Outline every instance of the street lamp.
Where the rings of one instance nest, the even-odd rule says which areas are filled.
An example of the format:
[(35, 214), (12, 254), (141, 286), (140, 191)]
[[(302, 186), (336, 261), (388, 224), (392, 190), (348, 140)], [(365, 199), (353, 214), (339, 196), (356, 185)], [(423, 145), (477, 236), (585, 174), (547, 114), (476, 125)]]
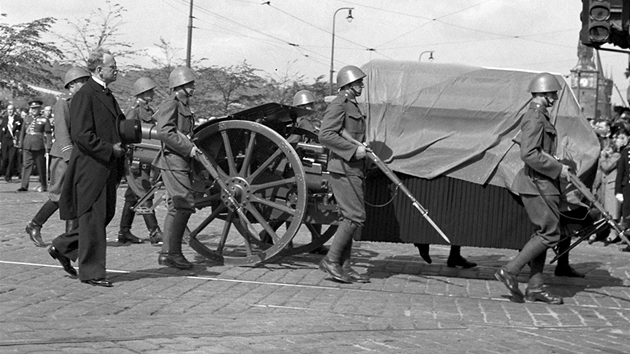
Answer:
[(349, 7), (341, 7), (335, 11), (333, 16), (332, 35), (331, 63), (330, 68), (330, 94), (332, 97), (333, 93), (333, 85), (334, 63), (334, 54), (335, 32), (335, 21), (336, 15), (339, 11), (344, 10), (348, 10), (348, 14), (346, 18), (349, 22), (351, 22), (353, 18), (352, 13), (353, 8)]
[(434, 51), (423, 51), (421, 54), (420, 52), (419, 61), (421, 61), (422, 55), (426, 53), (429, 53), (429, 60), (432, 61), (434, 60), (433, 55)]

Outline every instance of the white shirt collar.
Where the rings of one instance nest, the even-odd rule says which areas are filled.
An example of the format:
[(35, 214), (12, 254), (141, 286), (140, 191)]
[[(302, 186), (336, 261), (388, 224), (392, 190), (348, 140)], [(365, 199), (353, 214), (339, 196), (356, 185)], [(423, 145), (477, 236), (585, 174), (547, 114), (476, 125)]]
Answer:
[(102, 80), (94, 75), (92, 75), (92, 79), (100, 85), (103, 86), (106, 90), (107, 86), (106, 83)]

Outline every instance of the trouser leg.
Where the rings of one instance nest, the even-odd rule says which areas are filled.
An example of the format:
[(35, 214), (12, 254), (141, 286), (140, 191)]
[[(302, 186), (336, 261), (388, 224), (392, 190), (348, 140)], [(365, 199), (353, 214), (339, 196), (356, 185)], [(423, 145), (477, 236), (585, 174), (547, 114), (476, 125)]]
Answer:
[(58, 203), (54, 202), (51, 200), (47, 200), (42, 206), (33, 218), (32, 222), (39, 226), (43, 226), (52, 215), (57, 211), (58, 207)]
[(510, 274), (517, 275), (524, 266), (526, 264), (541, 254), (546, 252), (547, 246), (543, 242), (540, 237), (534, 235), (512, 261), (509, 262), (505, 267)]
[(333, 237), (333, 241), (326, 257), (332, 262), (337, 264), (341, 264), (343, 260), (344, 252), (349, 255), (351, 251), (352, 241), (352, 237), (357, 228), (357, 225), (347, 220), (343, 220), (340, 224), (334, 236)]

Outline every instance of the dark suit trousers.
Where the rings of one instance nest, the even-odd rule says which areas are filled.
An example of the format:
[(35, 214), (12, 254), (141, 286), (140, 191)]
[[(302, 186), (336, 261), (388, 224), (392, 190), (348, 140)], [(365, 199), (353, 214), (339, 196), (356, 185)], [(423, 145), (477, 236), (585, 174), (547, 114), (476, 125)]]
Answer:
[(106, 226), (111, 220), (115, 212), (116, 196), (116, 186), (117, 178), (116, 173), (111, 173), (106, 184), (90, 209), (78, 218), (79, 243), (78, 248), (78, 256), (79, 276), (80, 280), (101, 279), (106, 277)]
[(13, 146), (2, 146), (2, 165), (5, 176), (5, 180), (9, 180), (13, 176), (18, 174), (17, 168), (18, 164), (18, 149)]
[(29, 183), (29, 179), (32, 171), (33, 163), (35, 163), (37, 167), (41, 186), (45, 189), (47, 189), (47, 183), (45, 157), (45, 150), (30, 150), (24, 149), (23, 152), (22, 185), (20, 186), (23, 188), (28, 189)]

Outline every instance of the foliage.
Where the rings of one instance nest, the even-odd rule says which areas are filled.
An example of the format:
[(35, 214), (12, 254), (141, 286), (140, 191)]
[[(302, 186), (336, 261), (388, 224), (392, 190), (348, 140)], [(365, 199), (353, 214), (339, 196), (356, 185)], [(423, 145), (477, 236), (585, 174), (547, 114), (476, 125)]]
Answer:
[(0, 23), (0, 75), (3, 79), (0, 83), (1, 88), (12, 90), (13, 96), (32, 95), (30, 91), (20, 89), (25, 83), (41, 85), (53, 85), (49, 64), (54, 57), (63, 58), (63, 53), (52, 43), (43, 42), (41, 38), (42, 34), (49, 32), (52, 25), (56, 20), (50, 16), (30, 22), (11, 26)]
[(87, 66), (87, 61), (90, 52), (99, 47), (103, 47), (109, 50), (116, 58), (133, 58), (141, 51), (134, 48), (133, 44), (119, 39), (120, 31), (120, 27), (124, 24), (123, 19), (123, 14), (127, 11), (122, 5), (106, 0), (107, 8), (99, 8), (91, 13), (89, 17), (72, 22), (67, 20), (68, 25), (72, 28), (72, 33), (67, 35), (62, 34), (58, 35), (62, 42), (62, 46), (67, 56), (66, 62), (74, 65)]

